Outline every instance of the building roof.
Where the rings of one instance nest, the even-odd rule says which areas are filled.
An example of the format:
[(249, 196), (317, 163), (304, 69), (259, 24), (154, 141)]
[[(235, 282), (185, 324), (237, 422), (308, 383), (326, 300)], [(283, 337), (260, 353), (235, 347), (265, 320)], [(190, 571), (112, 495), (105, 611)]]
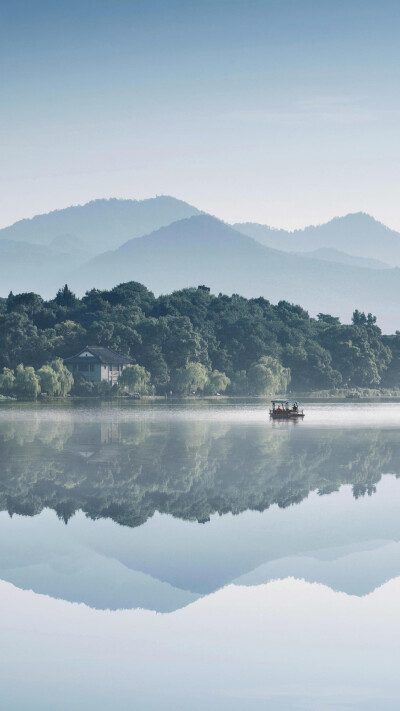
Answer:
[(120, 365), (133, 363), (132, 361), (128, 356), (122, 355), (106, 347), (96, 346), (86, 346), (77, 354), (68, 358), (64, 359), (64, 363), (81, 362), (83, 358), (82, 354), (86, 352), (90, 353), (97, 363), (98, 362), (109, 365)]

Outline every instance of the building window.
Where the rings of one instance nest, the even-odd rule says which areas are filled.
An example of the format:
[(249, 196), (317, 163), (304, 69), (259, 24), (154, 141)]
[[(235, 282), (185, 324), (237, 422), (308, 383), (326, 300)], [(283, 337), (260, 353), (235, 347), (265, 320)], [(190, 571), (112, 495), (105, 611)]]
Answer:
[(94, 365), (95, 364), (91, 363), (90, 362), (89, 367), (90, 372), (94, 372)]
[(89, 368), (89, 366), (86, 362), (85, 364), (81, 363), (79, 365), (79, 371), (83, 372), (87, 372)]

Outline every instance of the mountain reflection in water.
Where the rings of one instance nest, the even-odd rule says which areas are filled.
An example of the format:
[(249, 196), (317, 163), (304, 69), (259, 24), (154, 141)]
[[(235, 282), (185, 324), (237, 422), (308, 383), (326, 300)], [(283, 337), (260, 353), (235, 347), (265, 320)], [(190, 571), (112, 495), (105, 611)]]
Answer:
[[(354, 420), (351, 408), (340, 410), (328, 407), (324, 427), (317, 426), (318, 409), (310, 409), (308, 423), (270, 423), (263, 409), (236, 408), (181, 409), (98, 407), (22, 407), (17, 405), (0, 411), (0, 578), (23, 588), (103, 609), (144, 607), (162, 612), (176, 610), (231, 583), (250, 586), (295, 576), (361, 597), (400, 573), (400, 521), (397, 510), (398, 476), (400, 472), (400, 448), (396, 418), (400, 421), (400, 409), (370, 411), (367, 429)], [(382, 412), (386, 413), (386, 427), (376, 427)], [(341, 427), (345, 411), (350, 421)]]
[(398, 656), (400, 569), (400, 440), (400, 404), (309, 405), (304, 423), (270, 423), (263, 404), (223, 405), (76, 404), (6, 405), (0, 409), (0, 707), (12, 711), (67, 711), (69, 707), (130, 710), (133, 704), (146, 711), (157, 709), (231, 711), (246, 709), (280, 711), (351, 709), (396, 711), (399, 707)]

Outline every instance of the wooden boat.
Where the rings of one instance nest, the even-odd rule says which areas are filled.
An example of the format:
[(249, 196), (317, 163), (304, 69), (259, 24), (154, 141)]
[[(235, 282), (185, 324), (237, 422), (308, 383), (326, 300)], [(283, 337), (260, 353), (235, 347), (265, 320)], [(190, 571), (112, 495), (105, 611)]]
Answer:
[(293, 419), (304, 418), (305, 415), (303, 410), (299, 408), (299, 404), (297, 400), (272, 400), (272, 406), (269, 412), (270, 416), (274, 419)]

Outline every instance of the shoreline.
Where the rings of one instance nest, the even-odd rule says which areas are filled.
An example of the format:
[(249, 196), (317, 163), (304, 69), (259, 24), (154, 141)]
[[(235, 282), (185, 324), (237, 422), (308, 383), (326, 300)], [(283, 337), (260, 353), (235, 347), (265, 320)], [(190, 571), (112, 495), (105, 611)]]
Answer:
[(341, 394), (328, 394), (318, 391), (308, 393), (296, 394), (292, 393), (281, 396), (256, 396), (252, 395), (240, 396), (230, 396), (226, 395), (214, 396), (170, 396), (144, 395), (136, 399), (118, 396), (112, 397), (97, 396), (47, 397), (34, 400), (9, 397), (0, 398), (0, 405), (6, 405), (19, 403), (24, 404), (33, 403), (43, 405), (59, 403), (88, 402), (97, 403), (101, 402), (128, 403), (135, 404), (156, 402), (160, 403), (193, 402), (263, 402), (270, 403), (272, 399), (289, 400), (295, 399), (302, 403), (309, 402), (331, 402), (346, 403), (371, 402), (400, 401), (400, 391), (390, 392), (361, 394), (357, 397), (351, 397)]

